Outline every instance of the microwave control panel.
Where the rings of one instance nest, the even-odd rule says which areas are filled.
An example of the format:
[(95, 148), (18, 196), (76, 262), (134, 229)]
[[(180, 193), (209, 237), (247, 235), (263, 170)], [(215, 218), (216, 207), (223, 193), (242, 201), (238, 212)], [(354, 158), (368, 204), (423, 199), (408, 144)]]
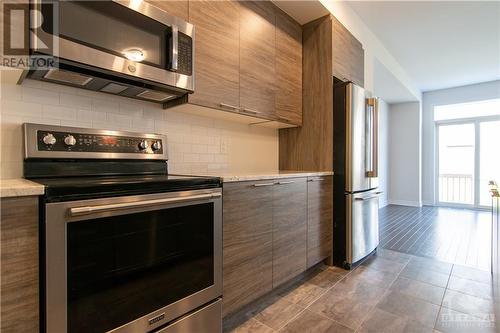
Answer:
[(178, 36), (178, 66), (177, 73), (186, 75), (190, 76), (192, 75), (193, 59), (193, 51), (192, 38), (185, 34), (179, 31)]

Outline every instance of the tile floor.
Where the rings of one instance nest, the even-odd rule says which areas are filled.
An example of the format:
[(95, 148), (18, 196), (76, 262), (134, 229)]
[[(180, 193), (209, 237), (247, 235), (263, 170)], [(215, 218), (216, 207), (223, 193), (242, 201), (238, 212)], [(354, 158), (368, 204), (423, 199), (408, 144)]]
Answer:
[(280, 288), (269, 295), (224, 320), (224, 331), (237, 333), (306, 332), (441, 332), (494, 332), (493, 299), (489, 272), (442, 262), (384, 249), (380, 249), (377, 253), (354, 270), (348, 272), (341, 269), (324, 266), (315, 267), (298, 280)]

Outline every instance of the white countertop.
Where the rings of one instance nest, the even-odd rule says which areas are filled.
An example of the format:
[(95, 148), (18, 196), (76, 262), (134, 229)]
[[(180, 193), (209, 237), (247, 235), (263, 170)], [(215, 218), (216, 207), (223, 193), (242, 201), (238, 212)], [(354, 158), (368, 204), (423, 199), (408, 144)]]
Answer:
[(301, 177), (329, 176), (335, 173), (332, 171), (273, 171), (269, 172), (247, 173), (240, 173), (228, 174), (216, 175), (222, 178), (223, 182), (254, 181), (272, 179), (294, 178)]
[(34, 196), (43, 195), (46, 188), (42, 185), (25, 179), (20, 178), (18, 179), (0, 179), (0, 195), (2, 198), (11, 197), (30, 196)]

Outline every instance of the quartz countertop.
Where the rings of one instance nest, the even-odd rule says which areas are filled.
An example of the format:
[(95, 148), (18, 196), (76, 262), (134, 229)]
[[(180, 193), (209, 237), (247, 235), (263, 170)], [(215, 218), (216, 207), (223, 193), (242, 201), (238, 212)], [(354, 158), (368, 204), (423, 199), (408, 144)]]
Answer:
[(255, 181), (261, 180), (276, 179), (290, 178), (305, 177), (329, 176), (335, 173), (332, 171), (272, 171), (268, 172), (246, 173), (244, 172), (240, 173), (228, 174), (216, 175), (222, 178), (223, 182)]
[(43, 195), (45, 190), (44, 186), (35, 182), (30, 181), (25, 179), (20, 178), (18, 179), (4, 179), (0, 180), (0, 194), (2, 198), (10, 197), (33, 196)]

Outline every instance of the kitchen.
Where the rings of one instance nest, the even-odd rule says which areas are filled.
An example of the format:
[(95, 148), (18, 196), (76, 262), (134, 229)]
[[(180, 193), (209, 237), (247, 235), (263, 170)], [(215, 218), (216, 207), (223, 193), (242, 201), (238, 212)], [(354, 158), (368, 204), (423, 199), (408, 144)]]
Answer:
[(385, 176), (378, 158), (383, 148), (379, 118), (385, 103), (369, 92), (374, 84), (371, 52), (321, 2), (151, 1), (50, 2), (42, 0), (29, 3), (43, 18), (33, 16), (35, 31), (29, 55), (42, 59), (56, 57), (58, 66), (2, 71), (1, 149), (2, 209), (2, 331), (11, 332), (141, 332), (302, 331), (314, 321), (318, 325), (313, 331), (386, 330), (393, 321), (407, 331), (418, 327), (433, 328), (443, 315), (441, 304), (411, 303), (426, 309), (414, 316), (391, 307), (390, 284), (406, 265), (421, 270), (426, 264), (413, 256), (379, 248), (378, 200), (383, 196)]

